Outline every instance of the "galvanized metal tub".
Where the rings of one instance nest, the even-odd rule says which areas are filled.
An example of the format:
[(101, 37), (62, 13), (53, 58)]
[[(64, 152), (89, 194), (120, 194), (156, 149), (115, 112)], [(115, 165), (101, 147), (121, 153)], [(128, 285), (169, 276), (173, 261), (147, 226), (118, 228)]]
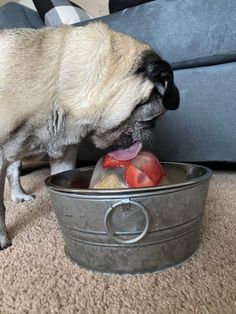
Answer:
[(205, 206), (210, 178), (212, 174), (210, 169), (199, 165), (178, 163), (162, 163), (169, 180), (170, 184), (162, 186), (146, 188), (111, 190), (95, 190), (84, 188), (71, 188), (71, 183), (78, 179), (83, 180), (90, 180), (94, 167), (83, 168), (68, 171), (49, 177), (45, 182), (49, 190), (52, 202), (65, 242), (65, 251), (72, 261), (83, 267), (95, 271), (106, 273), (127, 273), (131, 274), (138, 273), (156, 272), (182, 263), (194, 254), (200, 243), (200, 229)]

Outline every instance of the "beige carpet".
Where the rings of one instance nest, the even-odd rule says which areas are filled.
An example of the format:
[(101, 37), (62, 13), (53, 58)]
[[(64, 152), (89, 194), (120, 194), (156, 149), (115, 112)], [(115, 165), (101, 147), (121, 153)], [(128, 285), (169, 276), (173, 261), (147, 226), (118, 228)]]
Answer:
[(174, 268), (159, 274), (132, 276), (107, 276), (86, 271), (75, 266), (64, 256), (63, 243), (43, 180), (48, 174), (48, 170), (43, 169), (23, 177), (23, 183), (27, 190), (36, 194), (36, 200), (30, 203), (14, 204), (10, 199), (8, 187), (6, 191), (7, 221), (11, 235), (14, 239), (13, 246), (6, 250), (0, 252), (0, 314), (17, 313), (54, 313), (113, 314), (145, 313), (149, 314), (182, 313), (198, 313), (227, 314), (236, 313), (236, 267), (235, 263), (236, 225), (236, 172), (216, 172), (211, 183), (202, 233), (202, 243), (197, 255), (179, 269)]

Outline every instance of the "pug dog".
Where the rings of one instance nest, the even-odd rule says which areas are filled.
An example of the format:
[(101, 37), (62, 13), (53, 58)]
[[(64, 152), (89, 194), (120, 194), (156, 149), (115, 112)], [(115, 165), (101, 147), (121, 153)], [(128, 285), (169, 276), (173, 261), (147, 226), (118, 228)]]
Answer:
[(0, 249), (4, 249), (11, 245), (7, 232), (5, 221), (5, 209), (3, 197), (5, 179), (7, 175), (15, 200), (27, 200), (32, 198), (20, 187), (19, 176), (20, 161), (25, 158), (47, 154), (51, 160), (51, 173), (72, 169), (75, 165), (78, 144), (84, 139), (92, 141), (95, 146), (103, 150), (111, 146), (125, 148), (137, 141), (144, 141), (150, 137), (150, 130), (154, 125), (156, 118), (160, 116), (167, 110), (177, 109), (179, 105), (179, 93), (174, 81), (173, 72), (170, 65), (159, 57), (148, 44), (140, 42), (130, 36), (113, 31), (103, 23), (98, 22), (81, 27), (76, 27), (65, 26), (60, 28), (24, 29), (0, 30), (0, 196)]

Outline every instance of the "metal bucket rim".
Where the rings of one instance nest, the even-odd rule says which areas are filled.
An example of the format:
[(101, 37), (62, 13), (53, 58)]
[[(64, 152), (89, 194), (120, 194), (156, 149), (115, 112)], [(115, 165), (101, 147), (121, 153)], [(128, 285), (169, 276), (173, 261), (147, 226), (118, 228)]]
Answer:
[(200, 168), (204, 170), (204, 174), (192, 179), (184, 181), (180, 183), (165, 185), (158, 186), (154, 187), (136, 188), (118, 189), (99, 189), (77, 188), (73, 188), (65, 187), (58, 185), (54, 183), (55, 179), (59, 176), (62, 176), (71, 172), (77, 171), (82, 172), (91, 171), (95, 167), (93, 166), (79, 168), (76, 169), (63, 172), (50, 176), (44, 181), (48, 189), (59, 192), (71, 194), (78, 194), (94, 196), (102, 196), (117, 195), (117, 196), (125, 194), (125, 195), (130, 194), (134, 194), (138, 193), (145, 194), (151, 192), (156, 192), (161, 191), (172, 190), (180, 188), (187, 187), (197, 184), (210, 179), (213, 173), (211, 169), (207, 167), (200, 165), (189, 163), (167, 162), (161, 162), (161, 164), (166, 165), (173, 165), (186, 170), (195, 167)]

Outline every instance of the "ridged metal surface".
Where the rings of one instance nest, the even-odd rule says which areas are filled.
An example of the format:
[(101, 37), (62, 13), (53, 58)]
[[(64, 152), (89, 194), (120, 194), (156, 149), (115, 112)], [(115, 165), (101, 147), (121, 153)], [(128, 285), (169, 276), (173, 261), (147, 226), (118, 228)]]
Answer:
[(82, 189), (75, 189), (70, 193), (70, 184), (77, 178), (90, 178), (93, 168), (83, 168), (79, 170), (68, 171), (51, 177), (45, 181), (49, 189), (52, 202), (65, 242), (66, 254), (76, 263), (91, 270), (108, 273), (142, 273), (159, 271), (181, 263), (193, 255), (200, 242), (200, 229), (207, 196), (209, 181), (212, 173), (208, 168), (195, 165), (174, 163), (163, 163), (166, 172), (171, 184), (167, 186), (161, 186), (154, 188), (102, 191)]

